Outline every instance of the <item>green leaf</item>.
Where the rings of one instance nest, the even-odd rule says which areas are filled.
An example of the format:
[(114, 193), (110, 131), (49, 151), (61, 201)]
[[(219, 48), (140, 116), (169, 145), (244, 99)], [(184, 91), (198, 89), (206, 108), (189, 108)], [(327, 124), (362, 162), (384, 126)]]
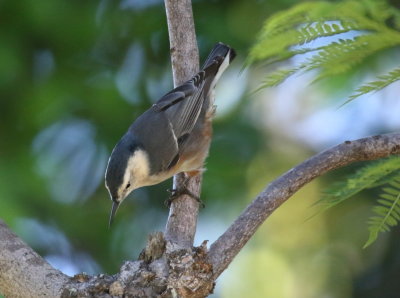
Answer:
[[(372, 210), (376, 215), (371, 217), (368, 221), (369, 227), (369, 237), (364, 246), (365, 248), (375, 242), (378, 237), (379, 233), (384, 232), (390, 231), (390, 228), (395, 226), (399, 224), (400, 218), (400, 188), (386, 187), (382, 189), (384, 192), (381, 196), (382, 199), (377, 200), (380, 205), (375, 206)], [(400, 183), (400, 179), (398, 179), (395, 183)]]
[(261, 85), (257, 90), (267, 87), (277, 86), (278, 85), (285, 80), (290, 76), (296, 72), (298, 70), (295, 68), (292, 69), (280, 70), (273, 73), (264, 80)]
[[(360, 0), (358, 1), (351, 1), (329, 2), (325, 1), (305, 2), (299, 4), (286, 11), (280, 12), (267, 19), (258, 37), (257, 41), (250, 50), (246, 65), (262, 61), (268, 65), (274, 63), (284, 61), (296, 55), (301, 55), (312, 52), (317, 52), (305, 62), (301, 62), (289, 70), (279, 69), (267, 77), (258, 89), (274, 86), (283, 82), (287, 77), (296, 73), (317, 70), (316, 81), (329, 77), (349, 73), (373, 55), (386, 49), (400, 45), (400, 32), (387, 26), (387, 19), (393, 19), (400, 28), (400, 11), (382, 0)], [(380, 90), (390, 84), (400, 79), (400, 67), (358, 88), (348, 99), (345, 104), (361, 95)], [(319, 47), (313, 47), (312, 41), (330, 36), (339, 38)], [(354, 38), (340, 39), (340, 33), (353, 32)]]
[(380, 76), (378, 76), (378, 80), (369, 82), (367, 84), (363, 85), (357, 89), (355, 94), (351, 95), (347, 101), (347, 102), (351, 101), (360, 96), (369, 93), (378, 91), (395, 82), (399, 80), (400, 80), (400, 67), (398, 67), (387, 74)]
[[(385, 178), (390, 176), (393, 179), (400, 178), (400, 158), (397, 156), (393, 156), (388, 158), (377, 161), (371, 162), (346, 178), (345, 180), (338, 182), (329, 189), (325, 191), (325, 196), (317, 202), (317, 205), (322, 206), (322, 212), (340, 203), (353, 196), (363, 190), (373, 186), (375, 187), (380, 186), (388, 182)], [(382, 193), (382, 199), (389, 200), (390, 193)], [(394, 189), (394, 185), (391, 189)]]

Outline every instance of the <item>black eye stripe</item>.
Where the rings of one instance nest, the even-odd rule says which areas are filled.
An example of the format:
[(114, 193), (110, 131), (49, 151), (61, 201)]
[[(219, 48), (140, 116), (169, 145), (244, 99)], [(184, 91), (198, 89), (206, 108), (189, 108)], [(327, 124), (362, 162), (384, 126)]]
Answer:
[(131, 185), (129, 182), (126, 186), (126, 189), (128, 189)]

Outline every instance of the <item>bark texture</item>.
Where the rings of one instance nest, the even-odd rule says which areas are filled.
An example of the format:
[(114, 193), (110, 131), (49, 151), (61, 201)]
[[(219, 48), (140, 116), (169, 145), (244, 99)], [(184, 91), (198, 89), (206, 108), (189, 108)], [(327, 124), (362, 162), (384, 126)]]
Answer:
[(140, 255), (139, 260), (135, 261), (128, 261), (123, 264), (119, 273), (111, 276), (102, 274), (95, 276), (91, 276), (80, 274), (73, 277), (65, 286), (61, 297), (65, 298), (70, 297), (102, 297), (106, 298), (117, 297), (133, 297), (137, 298), (154, 297), (170, 298), (175, 297), (189, 297), (193, 298), (202, 297), (206, 297), (212, 290), (214, 286), (213, 280), (212, 267), (206, 261), (206, 248), (205, 244), (190, 251), (183, 249), (172, 249), (167, 246), (171, 243), (164, 240), (163, 233), (159, 232), (150, 236), (146, 247)]
[(168, 28), (169, 37), (174, 85), (177, 86), (189, 79), (196, 73), (199, 71), (199, 56), (192, 9), (191, 0), (165, 0), (165, 4)]
[[(173, 72), (174, 86), (177, 86), (189, 79), (199, 70), (199, 56), (195, 30), (191, 1), (189, 0), (165, 0), (166, 11), (170, 44), (171, 59)], [(173, 201), (170, 207), (170, 211), (165, 231), (165, 236), (167, 240), (174, 244), (171, 248), (178, 248), (192, 249), (196, 229), (199, 203), (191, 197), (186, 195), (181, 195)], [(195, 196), (200, 197), (202, 174), (197, 175), (193, 177), (189, 177), (182, 173), (174, 176), (174, 183), (173, 188), (178, 190), (185, 187)]]
[(34, 297), (59, 297), (61, 293), (62, 288), (67, 281), (68, 277), (55, 269), (10, 230), (4, 222), (0, 220), (0, 293), (8, 297), (19, 297), (23, 298)]

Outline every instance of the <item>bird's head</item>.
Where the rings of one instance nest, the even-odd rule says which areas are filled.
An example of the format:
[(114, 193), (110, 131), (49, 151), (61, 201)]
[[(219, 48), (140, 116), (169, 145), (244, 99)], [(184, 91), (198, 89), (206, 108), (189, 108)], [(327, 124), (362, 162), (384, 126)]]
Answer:
[(122, 202), (133, 190), (145, 185), (145, 181), (149, 178), (149, 163), (148, 156), (141, 145), (136, 141), (134, 137), (128, 133), (122, 137), (113, 150), (109, 159), (105, 175), (105, 185), (109, 192), (111, 199), (113, 202), (110, 218), (109, 225), (111, 225), (114, 217), (119, 206)]

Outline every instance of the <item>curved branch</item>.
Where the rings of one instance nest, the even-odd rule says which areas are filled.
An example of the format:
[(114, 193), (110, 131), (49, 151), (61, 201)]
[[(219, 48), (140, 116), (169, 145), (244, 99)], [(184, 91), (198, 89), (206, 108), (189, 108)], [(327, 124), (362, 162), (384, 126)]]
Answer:
[[(170, 44), (171, 58), (173, 73), (174, 85), (178, 86), (195, 74), (199, 69), (199, 57), (194, 24), (191, 1), (189, 0), (165, 0), (166, 11)], [(191, 249), (193, 245), (194, 237), (196, 230), (198, 210), (199, 206), (198, 202), (186, 195), (182, 195), (171, 202), (170, 211), (165, 232), (165, 238), (176, 245), (181, 248)], [(193, 194), (198, 197), (200, 193), (202, 179), (201, 174), (189, 179), (182, 173), (174, 176), (174, 189), (180, 189), (185, 187)]]
[(1, 293), (7, 297), (60, 297), (62, 288), (69, 278), (59, 271), (55, 269), (49, 264), (11, 231), (4, 222), (0, 220), (0, 285)]
[(208, 256), (208, 261), (213, 265), (214, 275), (215, 279), (222, 273), (267, 217), (298, 190), (307, 183), (331, 170), (336, 169), (357, 161), (373, 160), (386, 157), (395, 154), (400, 154), (400, 133), (380, 135), (360, 139), (353, 141), (347, 141), (322, 152), (314, 156), (293, 168), (269, 184), (247, 208), (242, 213), (228, 229), (211, 245)]

